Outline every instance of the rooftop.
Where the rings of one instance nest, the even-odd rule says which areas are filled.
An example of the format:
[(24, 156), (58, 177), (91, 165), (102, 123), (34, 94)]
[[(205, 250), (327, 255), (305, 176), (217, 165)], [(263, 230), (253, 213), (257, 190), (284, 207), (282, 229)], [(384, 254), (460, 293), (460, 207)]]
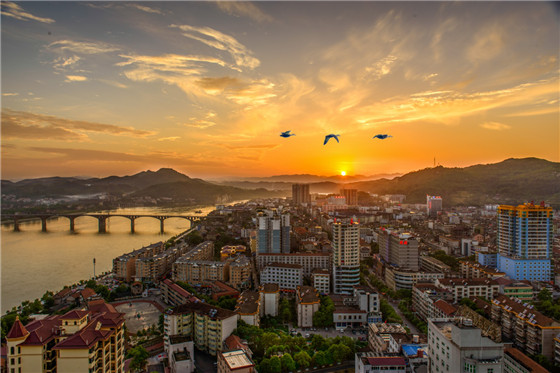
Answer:
[(406, 362), (404, 358), (402, 357), (366, 357), (362, 358), (362, 362), (363, 361), (369, 365), (374, 366), (405, 366)]
[(175, 307), (170, 311), (170, 314), (179, 314), (196, 313), (200, 315), (204, 315), (209, 317), (213, 319), (221, 320), (236, 316), (238, 315), (233, 311), (209, 305), (209, 304), (196, 300), (197, 301), (189, 301), (186, 303)]
[(300, 269), (304, 268), (300, 265), (296, 264), (278, 263), (270, 263), (265, 267), (265, 271), (268, 268), (274, 267), (279, 268), (277, 267), (283, 268), (287, 268)]
[(534, 306), (517, 299), (513, 299), (500, 294), (492, 302), (493, 305), (500, 307), (508, 312), (516, 314), (516, 317), (521, 319), (528, 323), (542, 327), (551, 327), (551, 326), (560, 328), (560, 323), (544, 315), (534, 308)]
[(527, 369), (530, 373), (546, 373), (549, 371), (543, 367), (532, 359), (530, 358), (519, 350), (515, 348), (504, 348), (504, 353), (508, 355), (520, 365)]
[(260, 286), (260, 291), (266, 293), (275, 293), (279, 292), (279, 285), (275, 283), (268, 283)]
[(224, 359), (230, 370), (250, 367), (255, 365), (254, 364), (242, 349), (239, 350), (224, 352), (220, 352), (220, 353)]
[(318, 303), (320, 301), (317, 290), (314, 287), (310, 286), (298, 286), (297, 289), (297, 295), (299, 303), (306, 304)]
[(258, 313), (259, 309), (259, 304), (260, 294), (254, 291), (246, 290), (239, 296), (235, 309), (235, 313), (236, 312), (243, 315), (252, 314)]

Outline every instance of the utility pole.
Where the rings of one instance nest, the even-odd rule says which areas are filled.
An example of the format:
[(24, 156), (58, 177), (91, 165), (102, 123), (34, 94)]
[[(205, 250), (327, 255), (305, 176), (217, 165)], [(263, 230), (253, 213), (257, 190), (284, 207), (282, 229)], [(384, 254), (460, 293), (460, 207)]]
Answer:
[(95, 274), (95, 268), (96, 260), (94, 256), (93, 261), (93, 272), (94, 276), (93, 276), (95, 280), (96, 275)]

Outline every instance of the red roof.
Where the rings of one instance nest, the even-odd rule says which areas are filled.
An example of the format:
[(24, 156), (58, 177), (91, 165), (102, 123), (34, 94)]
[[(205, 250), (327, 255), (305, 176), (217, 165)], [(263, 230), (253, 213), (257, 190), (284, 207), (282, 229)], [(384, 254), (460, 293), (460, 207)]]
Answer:
[(440, 310), (445, 314), (449, 316), (453, 315), (457, 310), (458, 309), (444, 300), (440, 299), (438, 299), (435, 303), (434, 301), (434, 306), (438, 308)]
[(366, 358), (369, 364), (369, 365), (376, 366), (405, 366), (406, 364), (405, 359), (402, 357), (369, 357), (367, 358)]
[(29, 330), (30, 334), (26, 340), (21, 345), (45, 345), (54, 338), (58, 329), (61, 324), (61, 316), (57, 315), (52, 315), (44, 319), (33, 321), (26, 326), (27, 330)]
[(88, 311), (80, 310), (71, 310), (62, 316), (62, 319), (69, 320), (79, 320), (86, 316), (88, 313)]
[(96, 322), (92, 322), (87, 326), (80, 331), (71, 336), (55, 345), (53, 349), (84, 349), (89, 348), (100, 340), (106, 339), (110, 337), (114, 332), (113, 330), (104, 330), (102, 329), (96, 330)]
[(9, 332), (6, 336), (7, 339), (15, 339), (23, 337), (29, 334), (28, 330), (24, 326), (19, 319), (19, 316), (16, 316), (16, 319), (12, 327)]
[(98, 299), (96, 300), (90, 301), (87, 303), (88, 307), (89, 310), (94, 313), (106, 312), (111, 313), (117, 313), (119, 312), (115, 309), (113, 305), (107, 303), (102, 299)]

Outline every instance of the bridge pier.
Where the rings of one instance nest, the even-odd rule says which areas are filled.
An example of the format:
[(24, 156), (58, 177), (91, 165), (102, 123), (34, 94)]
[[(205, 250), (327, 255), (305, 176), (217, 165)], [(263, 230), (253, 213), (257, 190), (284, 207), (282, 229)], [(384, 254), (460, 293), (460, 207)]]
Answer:
[(69, 217), (70, 225), (70, 232), (75, 232), (75, 218), (73, 217)]
[(137, 218), (130, 217), (131, 229), (131, 233), (135, 233), (135, 219)]
[(41, 217), (42, 232), (47, 232), (47, 217)]
[(162, 218), (158, 218), (160, 221), (160, 233), (163, 234), (164, 232), (164, 220), (166, 219)]
[(19, 232), (20, 231), (18, 219), (14, 217), (13, 219), (14, 227), (13, 231), (15, 232)]
[(106, 223), (107, 217), (99, 216), (98, 217), (98, 233), (106, 233)]

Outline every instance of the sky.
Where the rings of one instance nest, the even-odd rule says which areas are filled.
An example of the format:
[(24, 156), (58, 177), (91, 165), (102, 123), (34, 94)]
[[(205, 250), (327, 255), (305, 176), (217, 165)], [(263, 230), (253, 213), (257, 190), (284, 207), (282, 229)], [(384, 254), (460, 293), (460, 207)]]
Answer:
[[(35, 177), (128, 175), (167, 166), (193, 177), (210, 178), (310, 173), (315, 175), (402, 173), (434, 166), (459, 167), (531, 156), (560, 162), (559, 55), (559, 7), (545, 2), (115, 2), (1, 2), (1, 115), (2, 179), (16, 180)], [(333, 139), (322, 145), (327, 134), (339, 134), (339, 144)], [(386, 140), (372, 139), (375, 134), (390, 134)], [(296, 136), (281, 138), (279, 133), (289, 130)]]

